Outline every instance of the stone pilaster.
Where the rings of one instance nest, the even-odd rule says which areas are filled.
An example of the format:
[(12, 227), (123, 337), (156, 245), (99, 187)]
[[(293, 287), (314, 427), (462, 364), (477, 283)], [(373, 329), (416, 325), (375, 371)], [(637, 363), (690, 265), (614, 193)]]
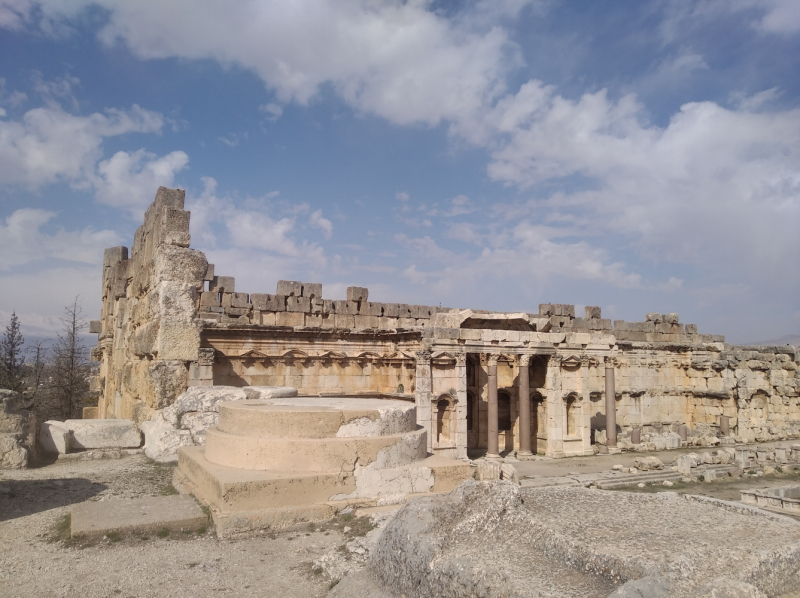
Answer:
[(499, 459), (499, 428), (498, 405), (497, 380), (497, 371), (498, 355), (489, 354), (488, 359), (488, 435), (487, 452), (486, 457), (490, 459)]
[(531, 441), (531, 405), (529, 385), (529, 373), (530, 355), (520, 355), (518, 359), (518, 390), (519, 412), (519, 455), (523, 457), (531, 456), (532, 452)]
[(432, 386), (431, 355), (430, 351), (420, 351), (416, 353), (416, 363), (415, 398), (417, 423), (423, 427), (427, 433), (427, 449), (428, 453), (432, 453), (432, 440), (434, 431), (431, 426), (432, 416)]
[(547, 447), (546, 452), (547, 456), (560, 457), (564, 455), (563, 440), (566, 425), (565, 418), (565, 411), (561, 394), (562, 385), (561, 378), (561, 365), (562, 357), (558, 355), (553, 355), (548, 360), (546, 376), (545, 425), (547, 432)]
[(457, 459), (467, 460), (467, 405), (468, 401), (467, 388), (467, 357), (466, 353), (458, 353), (456, 356), (456, 398), (457, 402), (456, 407), (457, 428), (456, 435)]
[(615, 361), (613, 357), (606, 357), (605, 362), (605, 394), (606, 416), (607, 446), (612, 449), (617, 446), (616, 413), (615, 388)]

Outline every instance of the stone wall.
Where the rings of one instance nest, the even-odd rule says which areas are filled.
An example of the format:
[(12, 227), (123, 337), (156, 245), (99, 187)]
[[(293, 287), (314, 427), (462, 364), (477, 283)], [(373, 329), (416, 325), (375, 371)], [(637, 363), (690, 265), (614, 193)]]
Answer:
[(93, 359), (101, 362), (98, 386), (101, 392), (98, 408), (99, 417), (129, 418), (139, 422), (149, 419), (153, 412), (170, 404), (189, 384), (189, 363), (197, 362), (200, 343), (200, 325), (196, 319), (198, 295), (202, 291), (208, 264), (203, 253), (189, 248), (189, 212), (183, 210), (185, 192), (161, 187), (145, 215), (144, 224), (137, 229), (130, 257), (126, 247), (116, 247), (105, 250), (103, 269), (103, 305), (100, 320), (91, 323), (90, 329), (98, 334), (98, 346), (92, 353)]

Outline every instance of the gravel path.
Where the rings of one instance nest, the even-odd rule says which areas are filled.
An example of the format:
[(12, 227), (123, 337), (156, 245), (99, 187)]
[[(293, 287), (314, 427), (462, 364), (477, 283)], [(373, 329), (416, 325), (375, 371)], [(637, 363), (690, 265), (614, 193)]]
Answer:
[(159, 538), (127, 538), (117, 541), (106, 540), (87, 547), (73, 546), (59, 538), (58, 526), (63, 524), (70, 505), (85, 500), (103, 500), (157, 495), (170, 492), (173, 467), (152, 463), (142, 455), (130, 455), (115, 459), (64, 460), (39, 468), (17, 471), (3, 471), (0, 480), (0, 597), (80, 598), (111, 597), (167, 597), (254, 596), (313, 597), (327, 595), (331, 581), (326, 575), (312, 571), (313, 561), (343, 545), (351, 538), (337, 529), (345, 527), (340, 523), (298, 531), (269, 534), (242, 540), (219, 540), (212, 534)]

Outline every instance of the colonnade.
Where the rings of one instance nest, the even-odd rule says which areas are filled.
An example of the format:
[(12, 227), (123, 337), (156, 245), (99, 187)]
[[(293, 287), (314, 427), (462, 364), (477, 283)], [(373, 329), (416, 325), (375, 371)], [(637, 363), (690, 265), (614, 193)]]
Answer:
[[(516, 376), (518, 393), (519, 437), (518, 456), (523, 457), (530, 456), (537, 451), (533, 446), (531, 433), (532, 413), (530, 397), (530, 380), (529, 373), (531, 354), (517, 354), (518, 375)], [(497, 368), (501, 355), (496, 353), (482, 353), (487, 369), (487, 459), (500, 459), (499, 434), (498, 377)], [(417, 355), (416, 390), (417, 414), (418, 421), (429, 430), (428, 447), (431, 451), (433, 404), (433, 385), (431, 377), (431, 351), (419, 351)], [(608, 448), (617, 446), (614, 360), (611, 356), (605, 359), (605, 393), (607, 444)], [(462, 407), (459, 411), (459, 420), (466, 417), (467, 381), (466, 353), (458, 353), (456, 357), (457, 391), (457, 400)], [(460, 439), (458, 443), (458, 458), (466, 458), (466, 422), (459, 422), (458, 429)], [(560, 368), (561, 359), (556, 357), (554, 367)]]

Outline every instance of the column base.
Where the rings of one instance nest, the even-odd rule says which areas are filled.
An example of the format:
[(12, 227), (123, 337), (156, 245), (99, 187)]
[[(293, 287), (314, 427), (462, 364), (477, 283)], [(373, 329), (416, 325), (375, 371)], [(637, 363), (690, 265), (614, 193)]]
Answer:
[(532, 460), (536, 457), (535, 456), (532, 452), (528, 451), (517, 451), (516, 458), (520, 460)]
[(618, 454), (622, 452), (622, 449), (618, 447), (607, 447), (608, 449), (608, 454)]
[(498, 454), (493, 454), (487, 453), (484, 457), (485, 460), (500, 461), (502, 460), (502, 457)]

